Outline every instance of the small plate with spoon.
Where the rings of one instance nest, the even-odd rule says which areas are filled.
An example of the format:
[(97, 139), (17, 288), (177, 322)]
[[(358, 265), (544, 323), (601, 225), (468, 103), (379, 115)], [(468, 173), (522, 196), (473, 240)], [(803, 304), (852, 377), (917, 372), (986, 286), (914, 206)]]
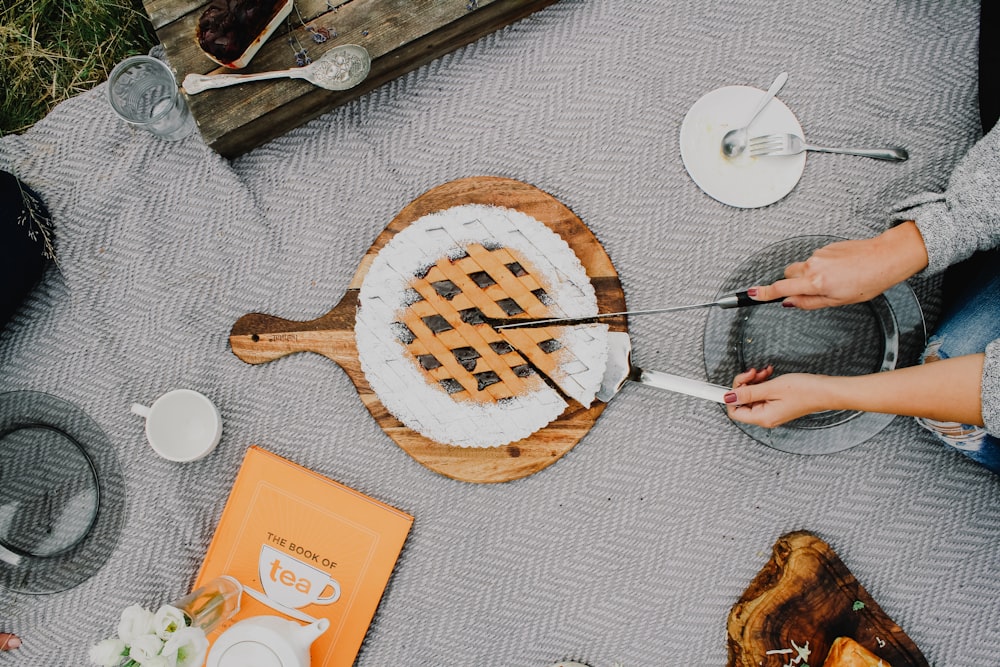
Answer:
[[(746, 127), (749, 115), (767, 93), (762, 90), (747, 86), (726, 86), (709, 92), (694, 103), (685, 116), (680, 129), (680, 147), (683, 163), (691, 178), (706, 194), (725, 204), (740, 208), (754, 208), (766, 206), (780, 200), (792, 191), (804, 172), (805, 153), (776, 160), (752, 157), (747, 150), (728, 158), (722, 150), (723, 137), (731, 130)], [(779, 99), (773, 97), (753, 120), (750, 136), (786, 133), (803, 136), (802, 128), (794, 113)]]

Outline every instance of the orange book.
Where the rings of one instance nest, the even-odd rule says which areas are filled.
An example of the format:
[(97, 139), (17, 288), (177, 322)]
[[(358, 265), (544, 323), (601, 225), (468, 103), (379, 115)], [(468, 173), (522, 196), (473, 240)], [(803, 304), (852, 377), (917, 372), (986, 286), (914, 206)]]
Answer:
[(198, 576), (196, 587), (222, 574), (237, 578), (244, 586), (241, 609), (235, 617), (208, 637), (213, 640), (235, 621), (259, 615), (277, 615), (302, 621), (327, 618), (331, 625), (310, 647), (313, 667), (347, 667), (353, 664), (413, 521), (412, 516), (253, 445), (246, 453)]

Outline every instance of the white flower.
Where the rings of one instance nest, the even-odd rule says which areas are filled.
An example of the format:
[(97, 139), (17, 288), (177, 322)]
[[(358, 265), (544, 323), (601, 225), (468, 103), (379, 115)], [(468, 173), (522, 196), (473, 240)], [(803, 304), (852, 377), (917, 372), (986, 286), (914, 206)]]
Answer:
[(208, 648), (208, 641), (203, 630), (198, 627), (182, 627), (170, 637), (164, 646), (162, 654), (166, 656), (176, 656), (176, 667), (200, 667), (203, 661)]
[(154, 617), (153, 613), (137, 605), (133, 605), (123, 610), (118, 627), (118, 636), (125, 644), (131, 646), (134, 640), (138, 637), (154, 633), (154, 627), (153, 625)]
[(92, 663), (101, 667), (114, 667), (118, 665), (125, 654), (126, 646), (124, 642), (117, 638), (112, 638), (103, 640), (90, 648), (89, 654), (89, 658)]
[(169, 605), (162, 605), (155, 614), (153, 623), (156, 635), (163, 640), (169, 639), (171, 634), (181, 628), (186, 627), (186, 622), (184, 614), (181, 610)]
[(137, 662), (141, 665), (145, 665), (147, 661), (154, 657), (159, 656), (164, 646), (164, 642), (154, 634), (143, 635), (135, 638), (129, 647), (129, 657)]

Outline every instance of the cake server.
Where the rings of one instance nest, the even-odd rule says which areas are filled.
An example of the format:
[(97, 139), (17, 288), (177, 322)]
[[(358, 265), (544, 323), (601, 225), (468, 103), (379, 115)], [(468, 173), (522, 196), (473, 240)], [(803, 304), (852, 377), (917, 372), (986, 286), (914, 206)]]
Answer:
[(732, 390), (732, 388), (658, 371), (644, 370), (634, 365), (631, 360), (631, 342), (629, 334), (625, 332), (608, 332), (608, 359), (601, 385), (595, 396), (600, 400), (608, 403), (621, 389), (627, 381), (633, 381), (670, 391), (684, 394), (724, 404), (724, 395)]
[(760, 301), (752, 299), (745, 290), (719, 298), (714, 301), (702, 303), (654, 309), (634, 310), (606, 313), (583, 317), (567, 317), (536, 319), (523, 319), (487, 320), (496, 330), (505, 329), (535, 327), (558, 323), (571, 323), (578, 324), (594, 322), (603, 319), (619, 316), (649, 315), (711, 307), (715, 306), (725, 309), (754, 306), (781, 301), (781, 298), (768, 301)]

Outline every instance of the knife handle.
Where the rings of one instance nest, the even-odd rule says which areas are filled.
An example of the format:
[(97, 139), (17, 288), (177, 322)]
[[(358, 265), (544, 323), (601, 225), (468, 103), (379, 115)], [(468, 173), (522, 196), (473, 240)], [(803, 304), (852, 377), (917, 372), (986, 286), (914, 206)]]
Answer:
[(734, 294), (719, 299), (716, 303), (719, 307), (726, 309), (731, 308), (755, 306), (784, 301), (783, 297), (766, 301), (755, 300), (749, 296), (747, 291), (741, 291)]

